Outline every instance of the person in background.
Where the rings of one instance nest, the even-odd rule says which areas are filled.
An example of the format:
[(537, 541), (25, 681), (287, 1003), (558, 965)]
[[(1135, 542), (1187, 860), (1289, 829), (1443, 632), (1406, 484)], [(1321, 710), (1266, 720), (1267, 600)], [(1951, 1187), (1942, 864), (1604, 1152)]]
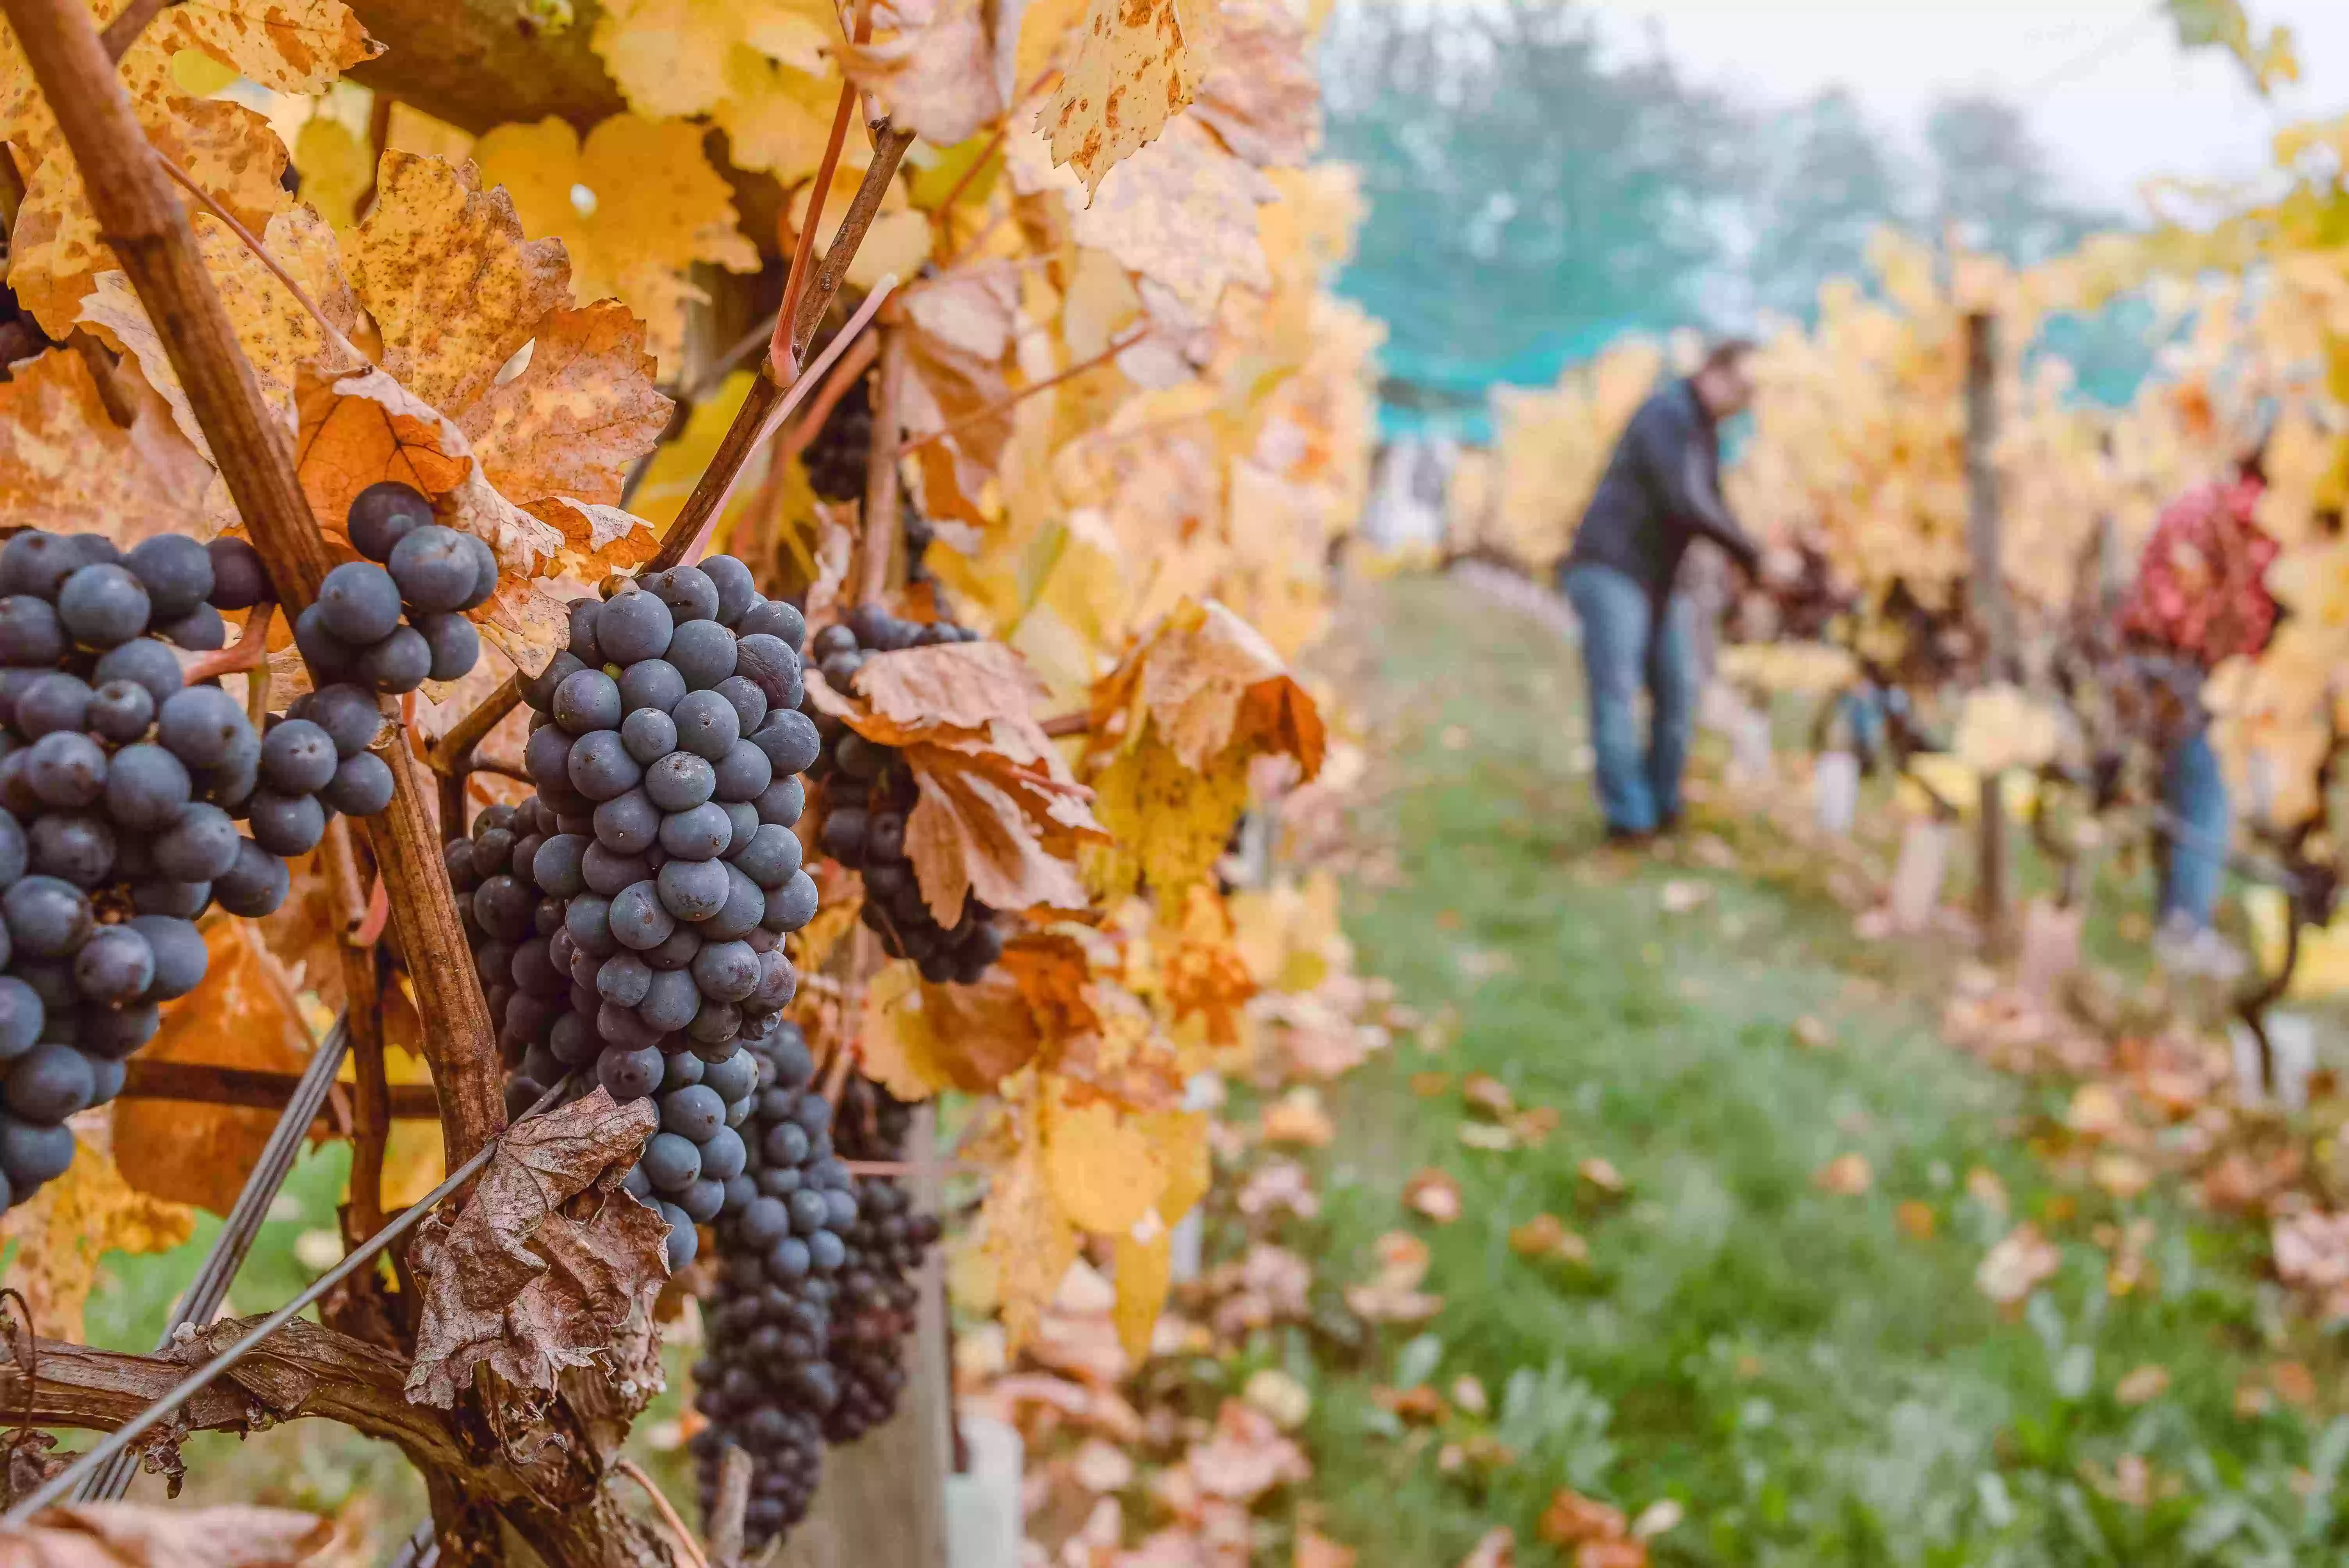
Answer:
[(2209, 717), (2199, 698), (2209, 671), (2231, 655), (2257, 655), (2271, 636), (2279, 613), (2263, 578), (2279, 548), (2254, 521), (2265, 483), (2262, 455), (2256, 451), (2241, 459), (2230, 478), (2197, 487), (2170, 502), (2158, 521), (2117, 620), (2145, 706), (2144, 726), (2163, 752), (2161, 791), (2166, 810), (2157, 950), (2169, 967), (2223, 977), (2240, 968), (2240, 958), (2213, 930), (2232, 823), (2225, 776), (2209, 737)]
[[(1675, 588), (1682, 562), (1692, 541), (1710, 538), (1750, 574), (1760, 572), (1762, 552), (1725, 507), (1719, 486), (1719, 424), (1745, 408), (1753, 395), (1745, 364), (1754, 346), (1733, 339), (1713, 346), (1693, 376), (1661, 387), (1639, 408), (1619, 437), (1559, 571), (1559, 585), (1580, 623), (1599, 798), (1610, 841), (1636, 842), (1675, 827), (1682, 810), (1682, 782), (1700, 696), (1692, 606)], [(1636, 707), (1643, 686), (1652, 703), (1649, 733), (1642, 741)]]

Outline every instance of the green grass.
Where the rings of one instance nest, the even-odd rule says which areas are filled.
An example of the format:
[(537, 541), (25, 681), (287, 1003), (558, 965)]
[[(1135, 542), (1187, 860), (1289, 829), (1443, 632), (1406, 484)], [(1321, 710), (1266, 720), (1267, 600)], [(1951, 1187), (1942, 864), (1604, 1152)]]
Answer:
[[(2125, 1205), (2087, 1185), (2059, 1186), (2017, 1137), (2061, 1092), (1992, 1075), (1937, 1042), (1933, 994), (1852, 981), (1859, 966), (1883, 976), (1886, 949), (1859, 950), (1847, 912), (1775, 881), (1621, 856), (1598, 849), (1570, 655), (1551, 635), (1436, 582), (1390, 584), (1352, 617), (1385, 789), (1368, 827), (1390, 841), (1399, 876), (1352, 890), (1348, 918), (1361, 964), (1423, 1012), (1456, 1009), (1457, 1036), (1436, 1054), (1403, 1041), (1344, 1084), (1319, 1245), (1329, 1274), (1367, 1274), (1375, 1237), (1401, 1224), (1400, 1185), (1425, 1163), (1458, 1176), (1465, 1211), (1451, 1226), (1408, 1222), (1433, 1244), (1444, 1311), (1413, 1340), (1392, 1331), (1360, 1376), (1322, 1372), (1312, 1430), (1329, 1528), (1376, 1566), (1451, 1564), (1495, 1521), (1518, 1530), (1522, 1563), (1552, 1560), (1532, 1530), (1549, 1491), (1568, 1483), (1631, 1509), (1671, 1498), (1686, 1520), (1653, 1543), (1659, 1563), (2281, 1563), (2335, 1560), (2349, 1535), (2333, 1519), (2333, 1479), (2349, 1449), (2349, 1422), (2320, 1429), (2286, 1409), (2239, 1418), (2234, 1391), (2284, 1351), (2282, 1308), (2258, 1277), (2259, 1238), (2208, 1222), (2159, 1189)], [(1370, 1398), (1372, 1385), (1425, 1381), (1442, 1390), (1464, 1372), (1482, 1379), (1515, 1465), (1441, 1474), (1436, 1444), (1415, 1440)], [(1564, 1120), (1542, 1149), (1493, 1154), (1460, 1145), (1458, 1098), (1415, 1096), (1410, 1076), (1488, 1072)], [(2002, 1315), (1972, 1283), (1985, 1250), (2022, 1219), (2038, 1219), (2062, 1249), (2063, 1268), (2021, 1313)], [(1588, 1271), (1524, 1263), (1506, 1245), (1509, 1227), (1547, 1210), (1588, 1237)], [(2152, 1278), (2127, 1295), (2109, 1295), (2095, 1226), (2150, 1221)], [(1865, 1156), (1876, 1179), (1859, 1197), (1820, 1191), (1813, 1172), (1845, 1151)], [(2143, 1505), (2111, 1500), (2095, 1481), (2134, 1454), (2150, 1462), (2154, 1496)], [(2139, 1408), (2116, 1402), (2116, 1381), (2144, 1363), (2168, 1368), (2170, 1391)], [(1620, 1201), (1600, 1202), (1576, 1166), (1600, 1156), (1630, 1183)], [(1695, 878), (1714, 891), (1694, 912), (1665, 913), (1662, 885)], [(1792, 1026), (1806, 1014), (1834, 1021), (1834, 1048), (1805, 1049)], [(1930, 1206), (1934, 1234), (1914, 1239), (1895, 1220), (1904, 1200)], [(1967, 1194), (1977, 1167), (2004, 1184), (2006, 1214)]]

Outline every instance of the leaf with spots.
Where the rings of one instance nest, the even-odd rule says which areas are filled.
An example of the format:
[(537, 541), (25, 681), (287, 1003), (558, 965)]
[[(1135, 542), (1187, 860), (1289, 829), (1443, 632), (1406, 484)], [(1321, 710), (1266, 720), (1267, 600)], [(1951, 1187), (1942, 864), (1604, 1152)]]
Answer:
[(1053, 162), (1074, 168), (1090, 193), (1096, 192), (1111, 169), (1158, 138), (1169, 120), (1191, 103), (1214, 48), (1214, 0), (1092, 0), (1065, 63), (1061, 84), (1038, 117), (1037, 127), (1050, 136)]

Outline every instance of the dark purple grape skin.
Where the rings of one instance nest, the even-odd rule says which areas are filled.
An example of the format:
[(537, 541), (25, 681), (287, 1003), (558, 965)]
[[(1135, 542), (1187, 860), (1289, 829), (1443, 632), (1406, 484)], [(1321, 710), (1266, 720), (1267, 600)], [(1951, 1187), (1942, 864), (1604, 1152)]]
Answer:
[(209, 602), (217, 610), (234, 611), (248, 609), (264, 601), (277, 599), (260, 553), (248, 541), (229, 537), (214, 538), (205, 547), (211, 558), (214, 583)]
[(429, 525), (435, 521), (431, 504), (422, 493), (401, 482), (387, 480), (367, 486), (353, 500), (347, 514), (347, 531), (356, 550), (369, 562), (387, 562), (396, 544), (417, 528)]

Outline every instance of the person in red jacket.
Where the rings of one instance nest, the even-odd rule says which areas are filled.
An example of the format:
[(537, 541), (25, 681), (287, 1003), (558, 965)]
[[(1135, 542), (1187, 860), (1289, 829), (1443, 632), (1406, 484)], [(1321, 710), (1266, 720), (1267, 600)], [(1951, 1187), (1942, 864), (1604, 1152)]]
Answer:
[(2209, 738), (2209, 717), (2200, 701), (2200, 686), (2210, 670), (2229, 656), (2254, 656), (2268, 644), (2279, 610), (2263, 579), (2280, 547), (2256, 522), (2256, 508), (2266, 485), (2261, 455), (2256, 451), (2240, 461), (2233, 476), (2192, 489), (2172, 501), (2159, 516), (2118, 623), (2151, 703), (2154, 727), (2164, 752), (2163, 797), (2168, 814), (2160, 896), (2161, 947), (2173, 965), (2215, 972), (2240, 966), (2211, 929), (2224, 873), (2231, 817), (2224, 773)]

